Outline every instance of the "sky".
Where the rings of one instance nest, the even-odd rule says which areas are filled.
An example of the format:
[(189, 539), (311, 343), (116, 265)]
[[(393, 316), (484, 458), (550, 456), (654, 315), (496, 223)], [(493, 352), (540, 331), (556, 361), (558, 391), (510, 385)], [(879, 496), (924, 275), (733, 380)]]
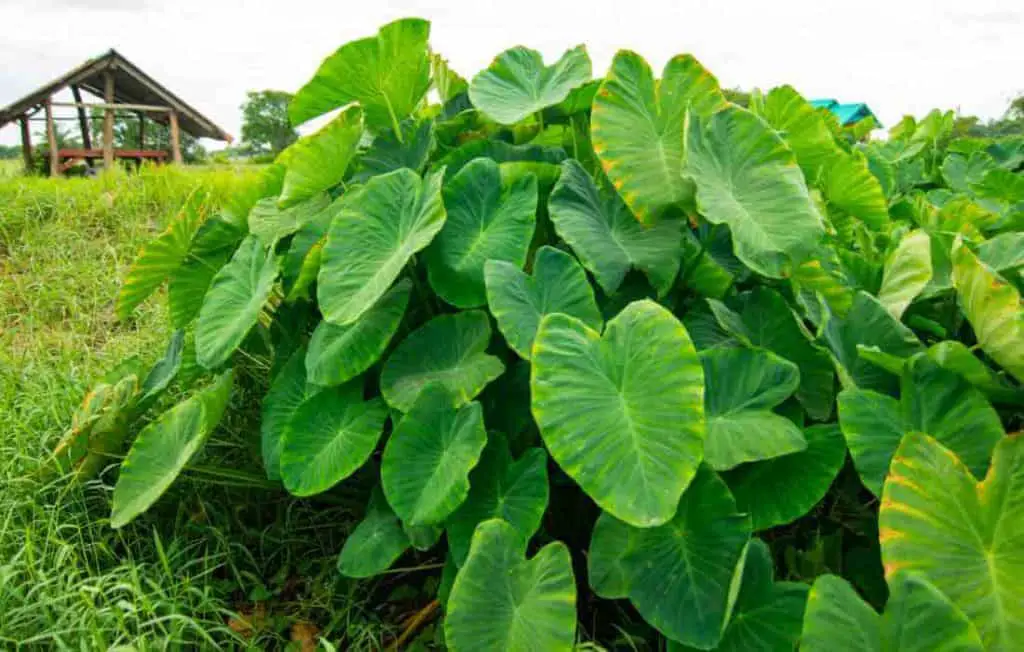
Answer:
[[(374, 34), (378, 26), (397, 18), (419, 15), (432, 21), (431, 45), (467, 78), (486, 66), (497, 53), (516, 44), (536, 48), (550, 63), (568, 48), (584, 42), (593, 60), (595, 76), (603, 75), (618, 48), (628, 48), (643, 54), (657, 71), (673, 54), (692, 53), (728, 87), (767, 89), (787, 82), (809, 98), (835, 98), (843, 102), (866, 102), (886, 126), (894, 124), (904, 114), (922, 115), (932, 108), (954, 109), (987, 119), (1001, 116), (1011, 99), (1024, 91), (1024, 3), (1019, 0), (775, 0), (574, 0), (323, 0), (0, 0), (0, 106), (9, 104), (80, 63), (113, 47), (231, 134), (240, 134), (241, 106), (247, 90), (278, 89), (294, 92), (312, 76), (321, 60), (347, 41)], [(0, 145), (20, 142), (16, 124), (0, 129)]]

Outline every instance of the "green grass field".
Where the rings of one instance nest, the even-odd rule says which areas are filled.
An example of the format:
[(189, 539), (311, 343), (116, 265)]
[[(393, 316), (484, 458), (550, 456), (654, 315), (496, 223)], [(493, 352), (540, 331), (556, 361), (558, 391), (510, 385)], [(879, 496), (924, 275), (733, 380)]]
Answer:
[[(115, 363), (138, 352), (150, 361), (158, 357), (168, 332), (163, 296), (148, 301), (129, 324), (115, 321), (112, 304), (121, 280), (139, 247), (153, 235), (196, 186), (204, 185), (215, 195), (229, 193), (242, 172), (230, 169), (164, 168), (92, 179), (39, 179), (0, 175), (0, 423), (0, 648), (95, 649), (129, 646), (135, 649), (162, 649), (170, 647), (307, 649), (319, 634), (350, 649), (375, 649), (394, 634), (386, 623), (400, 620), (387, 608), (387, 581), (366, 585), (346, 581), (335, 572), (336, 555), (366, 496), (299, 501), (262, 482), (178, 482), (155, 509), (123, 530), (113, 531), (107, 523), (113, 468), (83, 488), (59, 479), (42, 483), (37, 472), (90, 385)], [(226, 465), (256, 479), (261, 475), (255, 415), (241, 415), (223, 425), (207, 447), (203, 463)], [(370, 590), (377, 606), (371, 613), (362, 609)]]

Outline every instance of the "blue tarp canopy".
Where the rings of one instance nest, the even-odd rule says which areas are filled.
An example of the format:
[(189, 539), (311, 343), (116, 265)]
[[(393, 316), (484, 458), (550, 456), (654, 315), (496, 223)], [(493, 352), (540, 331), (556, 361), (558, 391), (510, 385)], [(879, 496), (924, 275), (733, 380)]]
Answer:
[(881, 127), (881, 123), (866, 104), (862, 103), (841, 103), (834, 99), (819, 99), (811, 100), (810, 104), (816, 108), (823, 108), (827, 109), (834, 114), (842, 126), (846, 126), (854, 124), (869, 117), (874, 118), (875, 122)]

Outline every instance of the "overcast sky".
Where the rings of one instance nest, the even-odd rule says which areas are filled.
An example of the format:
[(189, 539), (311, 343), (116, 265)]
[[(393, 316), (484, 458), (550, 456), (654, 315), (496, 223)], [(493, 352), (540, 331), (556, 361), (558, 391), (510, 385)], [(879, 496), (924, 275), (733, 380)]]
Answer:
[[(906, 113), (922, 115), (935, 106), (989, 118), (1001, 116), (1011, 98), (1024, 90), (1024, 3), (1019, 0), (780, 0), (582, 0), (323, 0), (0, 0), (0, 106), (7, 105), (81, 62), (113, 47), (232, 134), (240, 133), (240, 107), (246, 91), (271, 88), (295, 91), (312, 75), (320, 61), (344, 42), (374, 33), (379, 25), (399, 17), (420, 16), (432, 20), (431, 45), (467, 78), (486, 65), (502, 49), (521, 44), (539, 49), (549, 62), (578, 42), (587, 44), (597, 76), (603, 74), (617, 48), (638, 50), (658, 69), (675, 53), (692, 53), (717, 75), (723, 86), (749, 88), (791, 83), (808, 98), (833, 97), (845, 102), (867, 102), (887, 126)], [(0, 144), (18, 143), (17, 126), (0, 129)]]

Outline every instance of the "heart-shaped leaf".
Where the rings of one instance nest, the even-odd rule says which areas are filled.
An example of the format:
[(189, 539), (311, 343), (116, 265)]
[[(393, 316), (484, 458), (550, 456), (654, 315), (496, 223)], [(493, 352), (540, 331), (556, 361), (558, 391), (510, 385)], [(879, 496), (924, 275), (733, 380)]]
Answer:
[(846, 443), (838, 426), (830, 424), (813, 426), (804, 430), (807, 446), (806, 450), (759, 462), (742, 465), (724, 474), (724, 478), (736, 500), (739, 510), (751, 515), (754, 530), (758, 531), (789, 523), (805, 515), (822, 500), (845, 462)]
[(986, 468), (994, 447), (1004, 437), (1004, 431), (998, 414), (981, 393), (961, 377), (940, 367), (924, 354), (914, 357), (907, 365), (901, 378), (901, 401), (867, 390), (843, 390), (838, 399), (840, 422), (856, 468), (865, 486), (877, 495), (881, 494), (884, 479), (892, 458), (905, 434), (914, 431), (927, 433), (952, 450), (976, 473), (982, 474)]
[(445, 210), (441, 195), (442, 170), (422, 179), (409, 169), (401, 169), (372, 179), (363, 187), (345, 195), (327, 237), (318, 278), (318, 302), (326, 320), (340, 325), (351, 324), (372, 307), (391, 286), (414, 254), (426, 247), (445, 223)]
[(485, 275), (489, 307), (496, 320), (500, 330), (511, 347), (523, 358), (529, 360), (534, 339), (541, 320), (547, 314), (560, 313), (575, 317), (591, 328), (600, 329), (603, 323), (602, 317), (584, 271), (571, 255), (549, 246), (543, 246), (538, 250), (534, 259), (532, 276), (525, 274), (518, 266), (504, 261), (488, 260), (485, 266)]
[(794, 154), (809, 183), (815, 183), (820, 177), (824, 167), (841, 152), (821, 114), (794, 89), (790, 86), (786, 85), (771, 89), (760, 102), (752, 103), (751, 109), (783, 136)]
[(229, 262), (216, 273), (201, 307), (195, 331), (196, 357), (199, 364), (206, 369), (214, 369), (226, 362), (258, 320), (260, 312), (270, 296), (279, 272), (278, 260), (272, 249), (265, 252), (260, 240), (254, 236), (249, 236), (242, 243)]
[(591, 135), (594, 149), (606, 174), (631, 210), (642, 223), (652, 224), (671, 206), (692, 201), (692, 185), (683, 178), (684, 118), (687, 110), (707, 116), (727, 104), (716, 79), (691, 55), (676, 55), (666, 64), (660, 81), (656, 81), (648, 63), (635, 52), (619, 50), (594, 100), (591, 117)]
[(503, 180), (497, 162), (486, 158), (480, 158), (471, 162), (446, 182), (443, 192), (447, 218), (443, 228), (426, 251), (427, 266), (431, 286), (442, 299), (459, 308), (473, 308), (486, 304), (484, 265), (487, 260), (508, 261), (520, 268), (524, 265), (534, 231), (538, 196), (536, 176), (529, 175), (513, 180)]
[(1004, 437), (995, 448), (987, 476), (977, 483), (966, 465), (936, 440), (919, 433), (906, 434), (892, 462), (882, 495), (879, 523), (882, 557), (888, 579), (901, 570), (920, 574), (944, 594), (974, 623), (986, 650), (1016, 650), (1024, 641), (1024, 603), (1019, 596), (1024, 577), (1024, 497), (1024, 437)]
[(979, 652), (984, 649), (975, 628), (960, 610), (945, 596), (922, 577), (901, 572), (890, 581), (890, 594), (884, 613), (880, 615), (864, 602), (849, 583), (835, 575), (824, 575), (817, 578), (811, 590), (804, 619), (800, 649), (812, 652)]
[(799, 371), (796, 365), (767, 351), (742, 348), (726, 348), (702, 352), (701, 357), (706, 385), (705, 408), (707, 431), (704, 454), (706, 462), (715, 470), (726, 470), (747, 462), (754, 462), (798, 452), (808, 447), (800, 429), (790, 420), (771, 411), (795, 391), (799, 384)]
[(878, 296), (880, 303), (898, 320), (913, 300), (928, 284), (932, 277), (931, 240), (927, 233), (921, 230), (915, 230), (905, 235), (887, 259), (885, 265), (882, 283)]
[(287, 490), (296, 496), (308, 496), (323, 492), (349, 476), (365, 463), (376, 446), (388, 415), (385, 403), (378, 398), (363, 402), (362, 397), (362, 380), (358, 379), (343, 386), (325, 389), (307, 398), (294, 413), (284, 432), (280, 456), (281, 477)]
[(392, 131), (385, 131), (375, 137), (368, 150), (359, 158), (356, 171), (351, 178), (353, 183), (365, 183), (375, 176), (381, 175), (403, 168), (408, 168), (418, 173), (422, 172), (428, 162), (429, 156), (435, 145), (433, 120), (422, 118), (417, 120), (409, 119), (402, 122), (400, 126), (400, 138)]
[(728, 107), (705, 119), (691, 114), (686, 139), (685, 173), (696, 185), (696, 201), (699, 212), (712, 224), (727, 224), (731, 231), (735, 255), (752, 270), (763, 275), (777, 278), (788, 275), (795, 263), (810, 255), (824, 234), (822, 219), (811, 199), (802, 175), (793, 155), (780, 136), (758, 117), (739, 107)]
[(1019, 381), (1024, 382), (1024, 314), (1021, 307), (1021, 297), (1018, 289), (981, 263), (973, 252), (961, 242), (957, 242), (953, 249), (953, 283), (956, 288), (962, 310), (973, 328), (979, 345), (994, 360)]
[(449, 518), (446, 527), (450, 554), (456, 564), (461, 566), (468, 553), (472, 536), (478, 524), (492, 518), (499, 518), (510, 524), (524, 541), (528, 541), (539, 527), (548, 503), (549, 491), (547, 468), (548, 455), (540, 448), (530, 448), (517, 460), (513, 461), (504, 436), (492, 433), (476, 467), (470, 474), (470, 491), (465, 501)]
[(678, 219), (664, 219), (646, 228), (638, 223), (622, 199), (607, 185), (599, 186), (577, 161), (571, 159), (562, 163), (560, 176), (549, 198), (548, 206), (551, 219), (557, 232), (572, 248), (585, 268), (591, 271), (604, 291), (609, 294), (616, 292), (631, 267), (644, 272), (659, 293), (664, 294), (671, 288), (679, 269), (682, 242), (683, 222)]
[(274, 378), (262, 404), (260, 423), (262, 459), (268, 478), (272, 480), (280, 479), (280, 456), (284, 433), (296, 410), (317, 388), (307, 383), (307, 373), (304, 361), (306, 350), (300, 347), (288, 360)]
[(547, 107), (557, 104), (566, 98), (572, 90), (589, 81), (592, 75), (591, 62), (585, 47), (581, 45), (565, 52), (553, 66), (545, 66), (541, 54), (534, 50), (520, 46), (504, 51), (495, 58), (488, 68), (475, 76), (469, 87), (469, 96), (473, 104), (490, 118), (501, 124), (511, 125)]
[(503, 372), (504, 366), (498, 358), (485, 353), (491, 337), (490, 321), (485, 312), (474, 310), (436, 317), (415, 331), (400, 343), (384, 364), (380, 379), (381, 393), (389, 405), (403, 413), (409, 410), (424, 387), (431, 382), (438, 382), (445, 386), (453, 398), (453, 407), (459, 407), (474, 398), (488, 384)]
[[(684, 493), (671, 520), (657, 527), (635, 528), (614, 518), (606, 512), (599, 517), (591, 539), (589, 555), (589, 573), (590, 577), (620, 578), (610, 584), (612, 589), (623, 590), (646, 621), (667, 637), (677, 642), (702, 649), (712, 649), (719, 641), (730, 611), (734, 584), (751, 532), (750, 517), (737, 511), (735, 502), (722, 480), (706, 467), (702, 467)], [(620, 568), (606, 569), (608, 561), (614, 561)]]
[(243, 230), (218, 216), (212, 216), (206, 220), (198, 230), (189, 248), (188, 255), (174, 272), (168, 283), (168, 309), (172, 325), (176, 328), (185, 328), (197, 317), (205, 296), (214, 276), (221, 267), (226, 264), (245, 235)]
[(476, 465), (487, 440), (481, 405), (472, 401), (457, 409), (452, 407), (453, 398), (442, 384), (435, 383), (425, 386), (392, 433), (383, 454), (381, 470), (382, 485), (389, 503), (404, 523), (413, 526), (440, 524), (465, 500), (470, 488), (469, 473)]
[(646, 299), (632, 303), (607, 324), (603, 336), (575, 318), (556, 313), (543, 318), (533, 346), (531, 386), (532, 411), (549, 452), (570, 477), (607, 512), (633, 525), (650, 528), (672, 519), (681, 494), (692, 479), (701, 460), (705, 428), (703, 399), (705, 379), (694, 347), (684, 327), (668, 310)]
[(253, 207), (248, 216), (248, 224), (249, 232), (259, 238), (264, 246), (274, 246), (277, 241), (294, 233), (308, 223), (322, 219), (323, 214), (333, 216), (337, 211), (337, 205), (332, 203), (327, 193), (317, 193), (300, 202), (292, 204), (286, 208), (281, 208), (276, 198), (265, 198), (258, 201)]
[(338, 325), (325, 320), (318, 325), (311, 337), (305, 363), (309, 382), (325, 387), (339, 385), (359, 375), (376, 363), (387, 347), (403, 318), (409, 298), (411, 287), (410, 281), (404, 279), (393, 287), (356, 322), (346, 325)]
[(361, 106), (353, 105), (342, 111), (325, 126), (313, 134), (299, 139), (280, 154), (277, 160), (286, 167), (282, 192), (278, 201), (281, 207), (286, 208), (300, 203), (337, 185), (344, 177), (350, 162), (355, 154), (363, 132), (363, 112)]
[(338, 560), (338, 571), (344, 576), (354, 578), (367, 578), (380, 574), (391, 566), (412, 544), (399, 518), (395, 515), (378, 484), (373, 490), (363, 519), (346, 539)]
[(448, 602), (444, 628), (447, 647), (454, 652), (544, 650), (568, 652), (573, 649), (576, 625), (576, 589), (569, 549), (559, 541), (546, 545), (530, 560), (525, 559), (525, 543), (514, 527), (498, 518), (482, 522), (474, 533), (468, 557), (457, 575)]
[(879, 180), (870, 171), (866, 157), (860, 152), (855, 150), (851, 152), (839, 152), (829, 160), (823, 169), (820, 184), (824, 196), (829, 207), (838, 210), (859, 220), (875, 231), (883, 229), (889, 221), (888, 202)]
[(428, 90), (430, 83), (429, 37), (430, 22), (419, 19), (408, 18), (395, 21), (380, 28), (376, 37), (364, 38), (345, 44), (323, 62), (312, 79), (299, 90), (289, 104), (289, 116), (294, 126), (338, 108), (356, 101), (364, 109), (366, 126), (376, 134), (389, 128), (399, 132), (399, 122), (413, 112)]
[[(715, 650), (719, 652), (746, 652), (752, 650), (793, 650), (800, 638), (809, 588), (806, 584), (791, 582), (775, 582), (772, 555), (766, 543), (754, 538), (749, 545), (744, 564), (739, 593), (729, 621)], [(690, 652), (691, 648), (669, 640), (667, 648), (668, 652)]]

